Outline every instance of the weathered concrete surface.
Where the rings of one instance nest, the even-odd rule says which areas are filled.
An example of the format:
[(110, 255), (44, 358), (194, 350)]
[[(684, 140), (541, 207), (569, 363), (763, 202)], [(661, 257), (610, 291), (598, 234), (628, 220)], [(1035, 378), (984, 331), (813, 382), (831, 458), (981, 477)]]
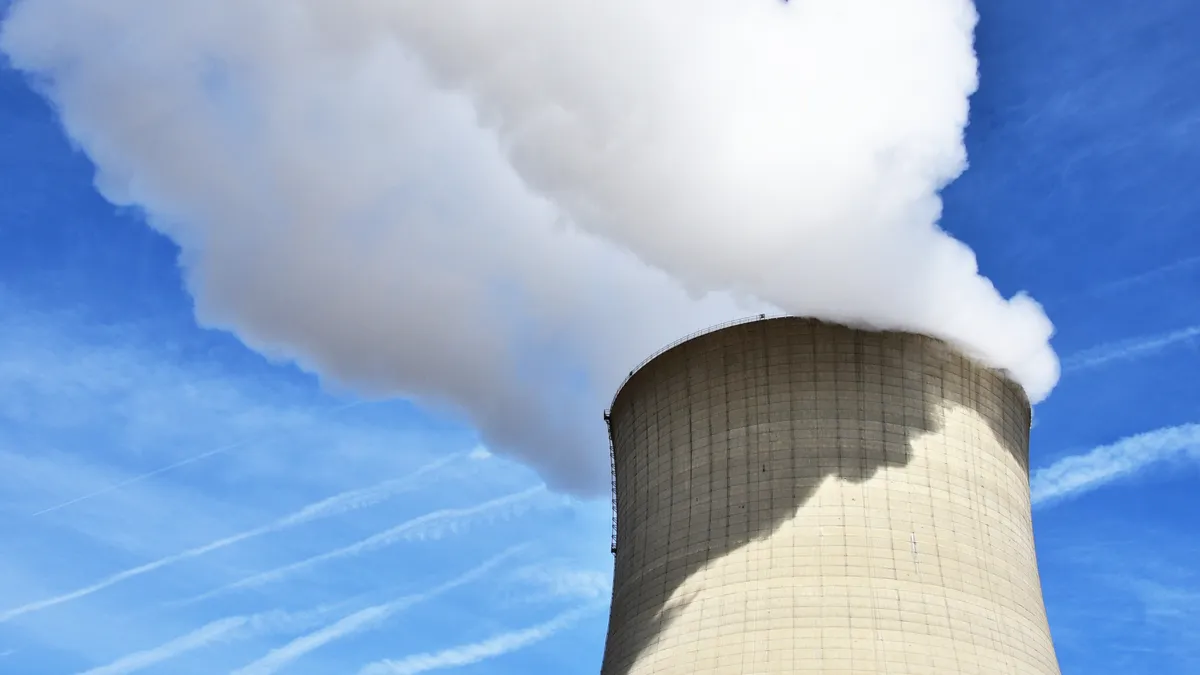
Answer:
[(601, 675), (750, 675), (779, 673), (1055, 675), (1059, 673), (1044, 609), (1032, 535), (1028, 467), (1029, 405), (1021, 390), (997, 373), (976, 365), (938, 341), (918, 335), (861, 331), (804, 319), (770, 319), (717, 330), (672, 348), (639, 370), (618, 394), (611, 412), (617, 475), (618, 534), (613, 606)]

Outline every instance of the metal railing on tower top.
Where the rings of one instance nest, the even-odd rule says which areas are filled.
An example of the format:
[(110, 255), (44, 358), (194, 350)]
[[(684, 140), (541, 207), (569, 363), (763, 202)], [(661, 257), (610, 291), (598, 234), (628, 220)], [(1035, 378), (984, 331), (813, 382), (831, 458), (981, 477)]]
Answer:
[(617, 551), (617, 510), (616, 475), (615, 452), (613, 441), (610, 412), (605, 410), (604, 417), (608, 434), (609, 443), (610, 465), (612, 522), (611, 539), (611, 551), (614, 556)]

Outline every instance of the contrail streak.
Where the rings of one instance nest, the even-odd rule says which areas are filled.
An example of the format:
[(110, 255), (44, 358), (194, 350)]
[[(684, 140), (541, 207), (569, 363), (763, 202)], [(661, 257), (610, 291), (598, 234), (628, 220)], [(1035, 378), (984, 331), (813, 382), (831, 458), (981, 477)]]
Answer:
[(461, 455), (451, 455), (421, 467), (406, 477), (368, 488), (349, 491), (318, 502), (268, 524), (227, 537), (114, 574), (90, 585), (71, 592), (28, 604), (0, 613), (0, 623), (31, 613), (83, 597), (130, 579), (182, 561), (198, 557), (214, 551), (228, 547), (246, 540), (320, 518), (329, 517), (367, 506), (404, 490), (413, 479), (442, 467)]
[(345, 605), (348, 600), (302, 612), (273, 611), (250, 615), (225, 617), (211, 622), (184, 635), (152, 648), (124, 656), (109, 664), (89, 670), (79, 675), (127, 675), (178, 657), (186, 653), (207, 647), (216, 643), (248, 639), (259, 635), (291, 631), (304, 630), (323, 621), (325, 616)]
[(1097, 286), (1092, 290), (1092, 294), (1102, 294), (1153, 281), (1177, 271), (1200, 265), (1200, 256), (1191, 256), (1167, 264), (1148, 271), (1103, 283)]
[(256, 587), (278, 581), (290, 575), (332, 560), (354, 556), (389, 546), (404, 540), (431, 534), (436, 535), (446, 528), (453, 529), (473, 517), (488, 515), (505, 509), (518, 512), (530, 506), (526, 503), (533, 497), (546, 492), (544, 484), (529, 489), (469, 507), (438, 510), (412, 519), (354, 543), (306, 559), (245, 578), (210, 592), (184, 600), (181, 604), (190, 604), (239, 589)]
[(358, 675), (415, 675), (430, 671), (471, 665), (521, 649), (548, 638), (571, 625), (598, 607), (590, 605), (567, 612), (541, 624), (521, 630), (501, 634), (480, 642), (456, 646), (439, 652), (413, 655), (397, 660), (385, 660), (368, 664), (359, 670)]
[(1118, 360), (1131, 360), (1152, 355), (1174, 345), (1200, 337), (1200, 324), (1171, 332), (1101, 345), (1075, 354), (1064, 360), (1064, 371), (1068, 372), (1092, 369)]
[(211, 622), (192, 632), (151, 649), (127, 655), (109, 664), (84, 671), (79, 675), (124, 675), (144, 669), (220, 641), (227, 640), (249, 623), (250, 617), (236, 616)]
[(1156, 430), (1123, 438), (1112, 444), (1095, 448), (1086, 453), (1067, 457), (1034, 472), (1031, 479), (1031, 495), (1034, 505), (1048, 504), (1093, 490), (1119, 479), (1132, 475), (1155, 463), (1182, 456), (1200, 459), (1200, 424), (1186, 424)]
[(263, 657), (235, 671), (230, 675), (270, 675), (303, 656), (325, 645), (353, 634), (376, 627), (396, 613), (428, 600), (455, 588), (477, 580), (505, 560), (515, 555), (528, 546), (517, 546), (509, 549), (462, 575), (422, 593), (408, 596), (360, 610), (318, 630), (295, 639), (283, 646), (270, 651)]
[[(250, 440), (243, 440), (195, 455), (155, 470), (134, 476), (119, 482), (33, 513), (29, 517), (38, 517), (108, 493), (113, 492), (162, 474), (251, 444), (270, 441), (274, 436), (267, 437)], [(338, 413), (365, 404), (367, 401), (356, 401), (334, 407), (325, 412), (331, 414)]]

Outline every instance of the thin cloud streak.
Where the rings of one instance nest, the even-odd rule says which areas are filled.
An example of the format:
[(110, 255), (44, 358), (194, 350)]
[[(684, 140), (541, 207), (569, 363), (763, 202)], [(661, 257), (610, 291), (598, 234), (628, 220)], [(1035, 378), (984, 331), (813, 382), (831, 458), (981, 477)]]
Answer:
[(368, 664), (359, 670), (358, 675), (415, 675), (426, 672), (472, 665), (516, 651), (548, 638), (573, 624), (587, 614), (597, 609), (597, 605), (589, 605), (562, 614), (544, 623), (525, 629), (501, 634), (480, 642), (456, 646), (442, 651), (413, 655), (397, 660), (385, 660)]
[(396, 613), (478, 579), (506, 560), (524, 550), (528, 546), (518, 546), (509, 549), (462, 575), (422, 593), (408, 596), (360, 610), (320, 629), (295, 639), (283, 646), (270, 651), (263, 657), (234, 671), (231, 675), (271, 675), (301, 657), (323, 646), (356, 633), (376, 627)]
[(1084, 454), (1067, 457), (1035, 472), (1030, 480), (1033, 504), (1041, 506), (1090, 491), (1122, 478), (1130, 476), (1155, 463), (1183, 456), (1200, 459), (1200, 424), (1172, 426), (1128, 437), (1109, 445), (1098, 447)]
[[(272, 436), (251, 440), (243, 440), (213, 449), (184, 459), (152, 471), (137, 475), (122, 481), (33, 513), (29, 517), (37, 517), (113, 492), (154, 477), (217, 455), (224, 454), (239, 448), (256, 443), (270, 442)], [(354, 401), (331, 408), (327, 413), (334, 414), (363, 405), (367, 401)]]
[(89, 670), (79, 675), (126, 675), (169, 660), (216, 643), (242, 640), (264, 634), (303, 630), (323, 620), (325, 616), (345, 605), (345, 601), (297, 613), (274, 611), (244, 616), (236, 616), (215, 620), (185, 635), (153, 648), (122, 657), (110, 664)]
[(389, 480), (370, 487), (344, 492), (308, 506), (278, 521), (277, 529), (295, 526), (318, 519), (337, 515), (371, 506), (390, 499), (413, 488), (416, 479), (440, 469), (462, 458), (463, 453), (455, 453), (426, 464), (405, 477)]
[(84, 597), (122, 582), (179, 562), (201, 556), (247, 540), (321, 518), (339, 515), (351, 510), (365, 507), (406, 490), (414, 479), (440, 468), (460, 456), (452, 455), (421, 467), (406, 477), (368, 488), (349, 491), (310, 505), (266, 525), (255, 528), (135, 567), (109, 576), (98, 582), (74, 591), (31, 603), (0, 613), (0, 623), (34, 612)]
[(1098, 285), (1092, 289), (1092, 295), (1098, 295), (1120, 290), (1152, 281), (1157, 280), (1174, 272), (1200, 265), (1200, 256), (1190, 256), (1148, 271), (1121, 278)]
[(546, 493), (545, 485), (539, 485), (529, 489), (468, 507), (437, 510), (417, 517), (351, 544), (310, 557), (300, 561), (247, 577), (215, 590), (180, 601), (179, 605), (193, 604), (235, 590), (256, 587), (279, 581), (291, 575), (317, 566), (328, 561), (356, 556), (390, 546), (402, 541), (416, 538), (437, 537), (445, 530), (455, 530), (474, 517), (490, 515), (500, 511), (505, 518), (517, 515), (532, 507), (531, 498)]
[(220, 641), (228, 640), (237, 632), (249, 624), (251, 617), (237, 616), (213, 621), (192, 632), (154, 648), (125, 656), (107, 665), (84, 671), (79, 675), (125, 675), (142, 670)]
[(612, 571), (576, 569), (543, 564), (524, 568), (516, 571), (513, 575), (514, 580), (529, 588), (522, 589), (520, 597), (523, 601), (530, 602), (570, 598), (575, 599), (598, 599), (612, 597)]
[(1063, 365), (1065, 373), (1093, 369), (1118, 360), (1130, 360), (1147, 357), (1179, 343), (1189, 341), (1200, 336), (1200, 324), (1168, 333), (1105, 344), (1079, 352), (1064, 360)]

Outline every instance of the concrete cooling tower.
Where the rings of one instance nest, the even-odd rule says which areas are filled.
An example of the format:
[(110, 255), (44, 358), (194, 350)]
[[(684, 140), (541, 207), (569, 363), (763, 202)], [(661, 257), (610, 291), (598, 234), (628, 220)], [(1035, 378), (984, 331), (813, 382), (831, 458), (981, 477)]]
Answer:
[(672, 346), (643, 365), (620, 387), (608, 416), (615, 478), (615, 580), (602, 675), (753, 675), (809, 673), (849, 675), (1057, 675), (1059, 671), (1048, 627), (1035, 555), (1028, 474), (1029, 405), (1023, 391), (1004, 376), (974, 363), (941, 341), (911, 333), (863, 331), (798, 317), (749, 321), (712, 330)]

